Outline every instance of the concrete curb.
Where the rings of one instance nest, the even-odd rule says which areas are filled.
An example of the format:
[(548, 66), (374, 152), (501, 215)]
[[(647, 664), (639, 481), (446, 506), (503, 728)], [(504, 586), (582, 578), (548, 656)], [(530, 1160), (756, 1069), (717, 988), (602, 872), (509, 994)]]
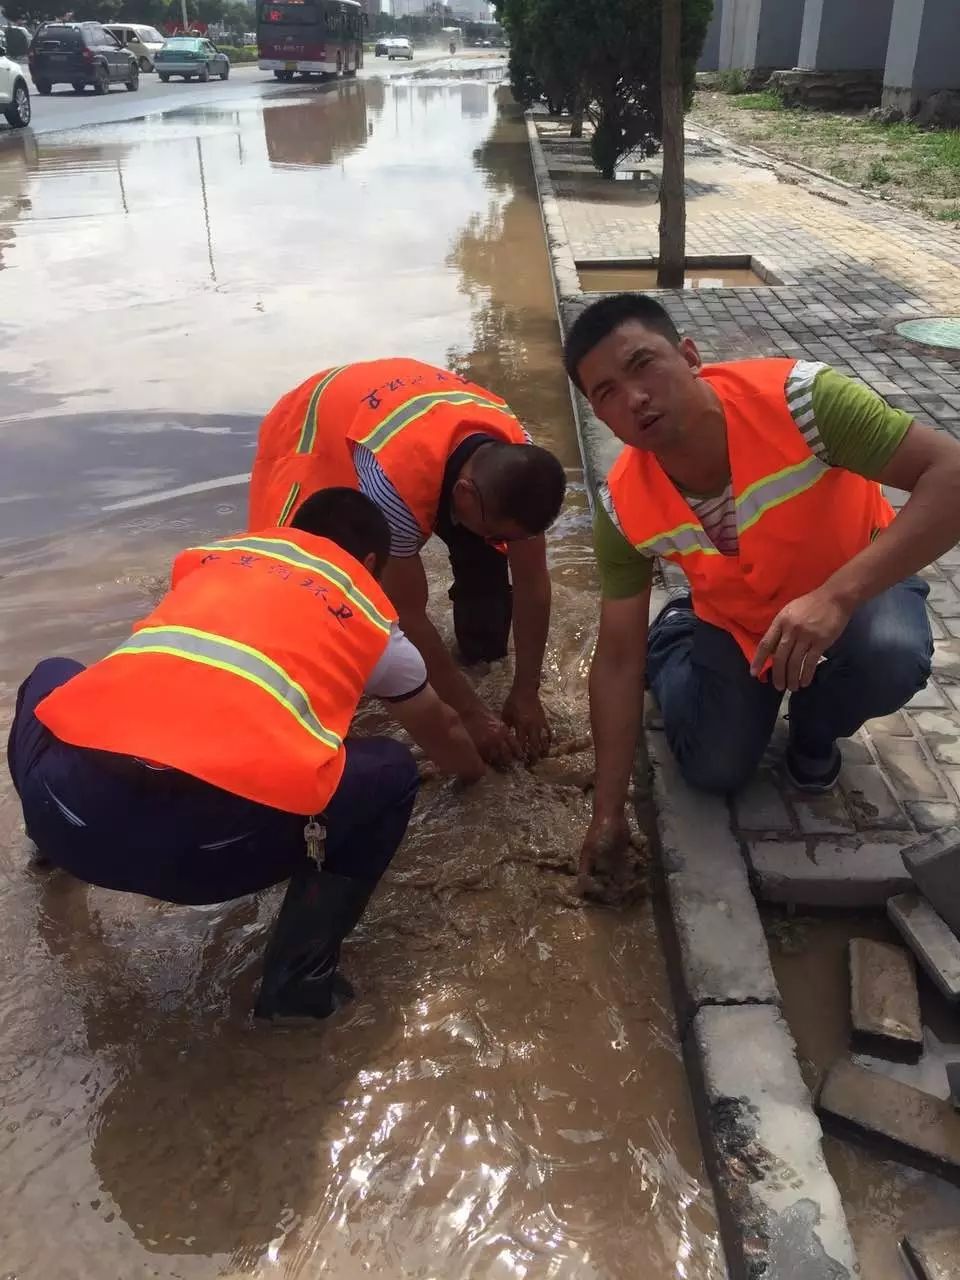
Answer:
[[(800, 1074), (795, 1045), (780, 1014), (780, 998), (758, 909), (749, 885), (746, 866), (724, 800), (691, 791), (682, 781), (661, 732), (648, 734), (659, 840), (658, 861), (666, 891), (668, 956), (679, 1027), (706, 1160), (711, 1171), (728, 1271), (733, 1280), (755, 1280), (764, 1275), (790, 1280), (846, 1280), (859, 1272), (838, 1190), (822, 1156), (822, 1129)], [(564, 333), (586, 304), (535, 121), (528, 112), (527, 129), (554, 279), (559, 322)], [(592, 502), (620, 446), (577, 391), (571, 393), (587, 487)]]

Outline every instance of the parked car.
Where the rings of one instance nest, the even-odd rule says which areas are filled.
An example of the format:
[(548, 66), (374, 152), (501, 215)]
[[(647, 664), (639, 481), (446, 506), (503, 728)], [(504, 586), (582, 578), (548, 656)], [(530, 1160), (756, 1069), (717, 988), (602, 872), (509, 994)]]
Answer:
[(156, 57), (155, 62), (160, 80), (166, 84), (172, 75), (182, 76), (185, 81), (191, 80), (195, 77), (204, 83), (213, 75), (217, 75), (224, 81), (229, 78), (230, 62), (227, 55), (218, 50), (211, 40), (201, 37), (179, 36), (168, 39)]
[(29, 89), (22, 69), (19, 63), (6, 56), (6, 40), (2, 29), (0, 29), (0, 110), (12, 128), (24, 128), (31, 122), (31, 107)]
[(136, 57), (119, 43), (99, 22), (63, 22), (42, 24), (33, 37), (28, 55), (30, 73), (37, 91), (43, 95), (49, 94), (55, 84), (68, 83), (79, 93), (91, 84), (96, 94), (105, 94), (112, 83), (123, 83), (130, 92), (139, 89), (139, 67)]
[(153, 71), (155, 57), (164, 44), (164, 37), (156, 28), (140, 23), (104, 23), (105, 29), (125, 48), (137, 58), (140, 71), (144, 73)]
[(414, 54), (412, 43), (408, 38), (400, 37), (389, 40), (388, 57), (390, 61), (396, 58), (413, 60)]

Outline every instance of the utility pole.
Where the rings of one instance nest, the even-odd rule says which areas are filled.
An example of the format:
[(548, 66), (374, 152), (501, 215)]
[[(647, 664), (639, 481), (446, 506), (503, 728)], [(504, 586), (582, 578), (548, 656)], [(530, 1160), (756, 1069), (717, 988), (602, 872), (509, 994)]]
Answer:
[(682, 0), (661, 0), (662, 15), (660, 68), (662, 116), (662, 173), (660, 197), (658, 288), (683, 288), (685, 261), (685, 186), (684, 113), (681, 48), (682, 42)]
[(187, 5), (186, 0), (180, 0), (181, 8), (182, 28), (185, 33), (189, 29), (189, 24), (187, 12)]

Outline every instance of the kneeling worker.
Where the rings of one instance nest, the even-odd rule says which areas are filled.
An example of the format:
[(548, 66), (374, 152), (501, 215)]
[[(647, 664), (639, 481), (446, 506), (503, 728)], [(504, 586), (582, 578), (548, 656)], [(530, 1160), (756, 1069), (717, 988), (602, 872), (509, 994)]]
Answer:
[(376, 580), (389, 553), (389, 529), (377, 508), (355, 490), (333, 488), (317, 492), (300, 507), (287, 530), (275, 528), (186, 550), (174, 562), (171, 591), (122, 645), (88, 669), (64, 657), (42, 660), (20, 689), (7, 755), (29, 835), (47, 860), (89, 883), (184, 904), (215, 904), (290, 880), (268, 947), (256, 1014), (328, 1016), (350, 989), (336, 971), (341, 941), (355, 926), (405, 834), (419, 780), (411, 752), (391, 738), (346, 738), (361, 695), (376, 696), (444, 772), (475, 782), (486, 768), (459, 719), (428, 685), (423, 660), (396, 625), (396, 613)]
[[(315, 374), (281, 399), (262, 422), (252, 475), (249, 528), (283, 525), (298, 502), (322, 486), (345, 485), (360, 489), (381, 509), (391, 527), (390, 559), (383, 575), (383, 587), (398, 609), (401, 628), (425, 658), (428, 676), (440, 697), (459, 713), (482, 755), (491, 763), (507, 763), (516, 753), (535, 758), (549, 746), (549, 731), (538, 693), (550, 617), (551, 595), (543, 533), (556, 518), (565, 496), (565, 474), (558, 459), (532, 443), (504, 400), (452, 373), (414, 360), (397, 358), (352, 364)], [(453, 576), (453, 622), (461, 657), (467, 664), (504, 658), (512, 622), (515, 645), (515, 680), (499, 717), (483, 704), (452, 658), (427, 615), (428, 584), (419, 551), (434, 533), (447, 545)]]

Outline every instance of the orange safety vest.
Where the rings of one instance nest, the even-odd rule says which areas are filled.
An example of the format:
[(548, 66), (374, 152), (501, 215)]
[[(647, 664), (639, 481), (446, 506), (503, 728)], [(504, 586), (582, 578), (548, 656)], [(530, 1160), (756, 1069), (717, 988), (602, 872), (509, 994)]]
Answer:
[(137, 624), (131, 637), (107, 656), (57, 689), (38, 705), (37, 716), (61, 741), (167, 765), (239, 796), (292, 813), (308, 815), (322, 812), (338, 786), (345, 762), (343, 741), (369, 676), (385, 650), (396, 613), (382, 589), (362, 565), (330, 540), (293, 530), (270, 529), (185, 550), (174, 563), (171, 589), (153, 612)]
[[(796, 361), (785, 359), (760, 359), (706, 366), (700, 373), (718, 395), (724, 409), (739, 545), (737, 556), (720, 554), (699, 520), (652, 453), (626, 447), (608, 474), (608, 485), (617, 522), (635, 549), (679, 563), (689, 578), (696, 616), (731, 633), (750, 662), (775, 615), (789, 602), (817, 588), (870, 543), (876, 533), (891, 522), (895, 514), (877, 483), (821, 461), (811, 450), (787, 403), (785, 385)], [(799, 421), (806, 426), (813, 420), (812, 406), (807, 406)]]
[(320, 488), (335, 486), (359, 487), (352, 454), (354, 444), (369, 448), (427, 538), (434, 529), (446, 463), (458, 445), (471, 435), (482, 432), (512, 443), (526, 444), (527, 436), (504, 400), (455, 374), (412, 359), (396, 358), (347, 365), (316, 374), (280, 400), (263, 421), (251, 478), (249, 527), (286, 524), (299, 504)]

